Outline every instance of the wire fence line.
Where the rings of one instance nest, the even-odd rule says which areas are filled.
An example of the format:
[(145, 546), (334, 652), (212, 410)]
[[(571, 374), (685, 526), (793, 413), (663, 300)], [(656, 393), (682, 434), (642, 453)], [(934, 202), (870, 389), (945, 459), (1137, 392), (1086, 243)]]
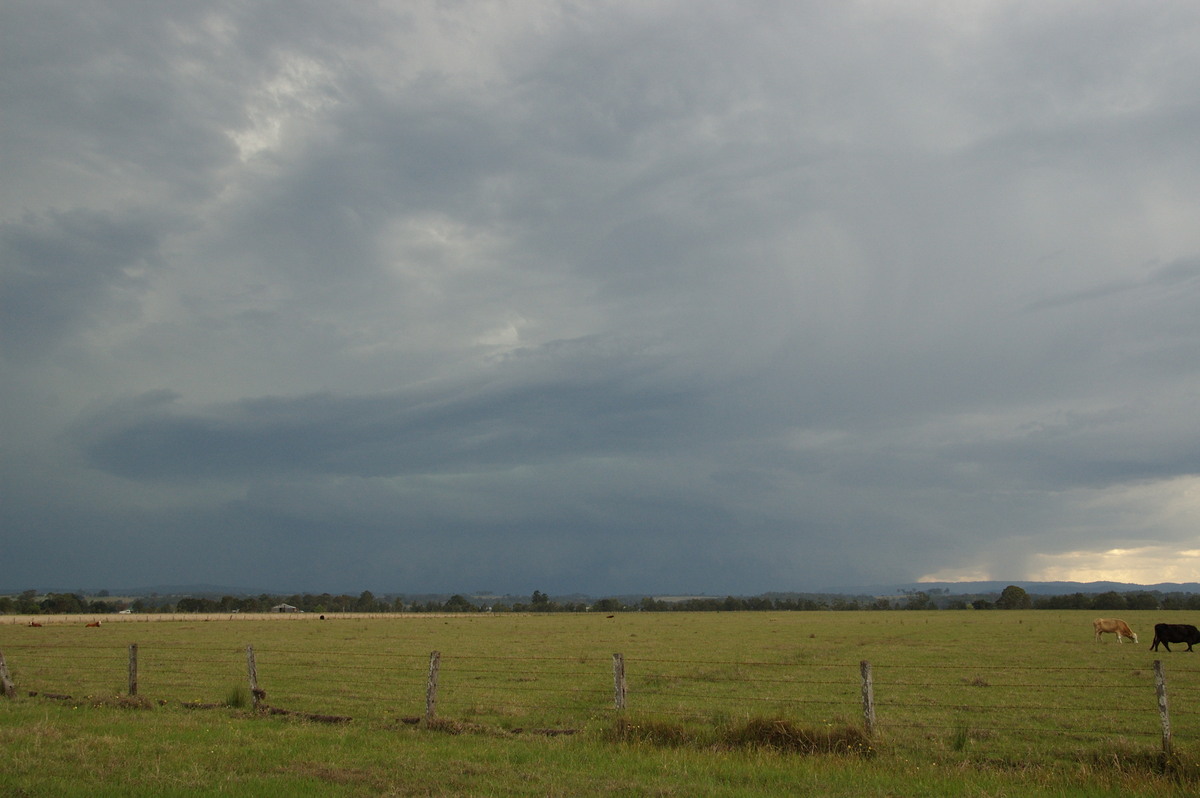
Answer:
[[(868, 723), (873, 732), (888, 735), (1014, 735), (1051, 733), (1071, 738), (1116, 737), (1200, 741), (1200, 673), (1191, 668), (1143, 668), (1115, 667), (861, 663), (623, 657), (619, 679), (612, 659), (596, 656), (442, 655), (438, 652), (366, 652), (296, 648), (218, 648), (172, 644), (122, 647), (100, 642), (57, 644), (10, 644), (0, 654), (0, 667), (13, 695), (78, 700), (129, 693), (162, 704), (235, 706), (248, 687), (261, 693), (262, 705), (372, 723), (420, 722), (437, 716), (507, 728), (526, 726), (578, 727), (628, 711), (692, 722), (715, 722), (741, 716), (779, 716), (810, 724)], [(873, 671), (868, 719), (862, 665)], [(1165, 696), (1170, 693), (1169, 733)]]

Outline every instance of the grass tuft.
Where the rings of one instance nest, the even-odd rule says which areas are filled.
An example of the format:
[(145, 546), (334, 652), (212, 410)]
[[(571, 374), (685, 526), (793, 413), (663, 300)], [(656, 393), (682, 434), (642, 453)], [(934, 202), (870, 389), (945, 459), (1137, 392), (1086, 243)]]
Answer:
[(250, 704), (250, 699), (248, 689), (244, 686), (239, 685), (229, 689), (226, 694), (225, 705), (231, 708), (240, 709), (247, 708)]
[(964, 724), (960, 724), (955, 727), (951, 737), (951, 749), (958, 752), (965, 750), (970, 739), (970, 728)]
[(666, 747), (677, 747), (695, 744), (696, 738), (686, 728), (679, 724), (656, 720), (621, 717), (613, 725), (602, 732), (602, 739), (610, 742), (627, 743), (640, 743)]
[(776, 718), (755, 718), (726, 730), (721, 741), (731, 747), (754, 748), (765, 748), (781, 752), (807, 754), (846, 754), (869, 755), (874, 751), (869, 738), (864, 730), (851, 726), (827, 726), (819, 728), (808, 728), (799, 726), (788, 720)]
[(1136, 776), (1148, 774), (1165, 774), (1180, 783), (1195, 784), (1200, 781), (1200, 763), (1190, 758), (1176, 753), (1169, 757), (1162, 752), (1118, 741), (1113, 743), (1105, 750), (1092, 752), (1082, 759), (1090, 771), (1097, 773), (1107, 772), (1113, 774)]

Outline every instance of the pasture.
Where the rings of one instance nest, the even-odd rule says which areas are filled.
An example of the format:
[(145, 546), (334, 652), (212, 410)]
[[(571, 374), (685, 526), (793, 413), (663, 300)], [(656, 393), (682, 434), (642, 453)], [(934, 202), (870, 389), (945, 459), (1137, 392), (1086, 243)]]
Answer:
[[(1188, 795), (1200, 790), (1200, 653), (1149, 651), (1154, 622), (1196, 623), (1186, 612), (1125, 612), (1141, 642), (1094, 641), (1091, 613), (1072, 611), (889, 611), (400, 616), (106, 616), (100, 628), (84, 628), (91, 616), (42, 616), (40, 629), (27, 626), (28, 618), (0, 617), (0, 648), (16, 686), (16, 697), (0, 701), (0, 740), (8, 760), (0, 772), (0, 793), (23, 795), (780, 795)], [(1164, 769), (1154, 661), (1164, 663), (1173, 745), (1171, 766)], [(871, 663), (876, 725), (871, 739), (864, 738), (862, 661)], [(256, 712), (248, 689), (248, 646), (252, 649), (265, 704)], [(430, 654), (440, 652), (435, 718), (427, 718)], [(627, 708), (616, 709), (613, 656), (624, 659)], [(128, 696), (129, 645), (137, 645), (137, 696)]]

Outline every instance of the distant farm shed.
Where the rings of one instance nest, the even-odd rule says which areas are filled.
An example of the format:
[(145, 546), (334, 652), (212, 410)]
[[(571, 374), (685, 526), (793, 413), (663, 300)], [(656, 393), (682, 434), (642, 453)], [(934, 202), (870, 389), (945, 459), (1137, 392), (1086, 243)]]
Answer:
[(270, 608), (272, 612), (281, 613), (292, 613), (299, 612), (298, 608), (289, 604), (283, 603)]

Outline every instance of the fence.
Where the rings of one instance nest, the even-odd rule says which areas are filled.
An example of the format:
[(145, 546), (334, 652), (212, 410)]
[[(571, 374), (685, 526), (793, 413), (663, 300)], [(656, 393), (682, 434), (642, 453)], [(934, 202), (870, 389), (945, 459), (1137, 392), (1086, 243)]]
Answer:
[(1194, 710), (1200, 697), (1200, 673), (1182, 666), (1169, 675), (1160, 659), (1150, 668), (933, 666), (859, 662), (838, 663), (644, 659), (577, 657), (454, 656), (441, 653), (391, 653), (246, 647), (216, 650), (184, 645), (9, 645), (0, 655), (0, 677), (5, 695), (80, 701), (117, 694), (195, 707), (227, 705), (240, 692), (262, 710), (299, 713), (318, 720), (397, 724), (438, 717), (514, 730), (531, 728), (573, 730), (625, 711), (688, 722), (715, 723), (738, 717), (784, 717), (808, 724), (862, 724), (868, 733), (892, 739), (956, 739), (960, 743), (1003, 736), (1043, 739), (1050, 734), (1065, 745), (1106, 738), (1133, 739), (1169, 754), (1177, 740), (1200, 740), (1200, 716)]

